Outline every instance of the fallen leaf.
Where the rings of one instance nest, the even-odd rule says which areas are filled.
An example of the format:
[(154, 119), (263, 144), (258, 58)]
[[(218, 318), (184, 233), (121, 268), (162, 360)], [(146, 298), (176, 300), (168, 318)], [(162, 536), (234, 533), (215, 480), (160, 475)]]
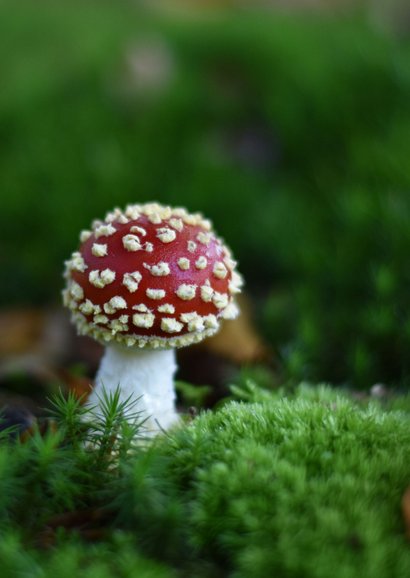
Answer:
[(49, 433), (49, 432), (56, 433), (58, 429), (58, 426), (55, 420), (47, 418), (44, 418), (40, 420), (33, 423), (32, 427), (25, 430), (20, 434), (20, 441), (23, 443), (27, 442), (32, 436), (38, 432), (43, 437)]
[(44, 528), (39, 534), (37, 538), (38, 545), (43, 548), (48, 548), (55, 545), (59, 529), (62, 528), (69, 532), (76, 532), (86, 541), (92, 542), (100, 540), (106, 536), (107, 530), (106, 525), (112, 518), (112, 513), (106, 509), (98, 508), (86, 508), (88, 509), (78, 510), (58, 514), (49, 519)]
[(404, 519), (404, 521), (406, 529), (406, 534), (409, 541), (410, 541), (410, 485), (405, 492), (402, 499), (402, 511)]
[(111, 514), (106, 510), (99, 508), (86, 508), (86, 509), (71, 511), (56, 515), (49, 519), (46, 526), (54, 529), (59, 527), (63, 527), (67, 529), (80, 528), (92, 524), (98, 523), (107, 519)]
[(4, 357), (26, 353), (30, 349), (37, 348), (45, 327), (45, 317), (42, 311), (31, 309), (21, 309), (16, 310), (9, 310), (0, 312), (0, 357)]
[(236, 319), (223, 322), (220, 331), (214, 336), (201, 343), (198, 347), (203, 347), (209, 351), (237, 364), (258, 363), (258, 362), (267, 361), (272, 354), (260, 335), (258, 333), (254, 324), (251, 310), (251, 306), (247, 297), (242, 294), (238, 297), (237, 302), (240, 309), (240, 314)]
[(93, 382), (87, 377), (71, 374), (73, 373), (63, 368), (56, 370), (57, 375), (59, 379), (65, 386), (68, 391), (73, 393), (77, 399), (81, 398), (84, 403), (91, 392), (93, 387)]

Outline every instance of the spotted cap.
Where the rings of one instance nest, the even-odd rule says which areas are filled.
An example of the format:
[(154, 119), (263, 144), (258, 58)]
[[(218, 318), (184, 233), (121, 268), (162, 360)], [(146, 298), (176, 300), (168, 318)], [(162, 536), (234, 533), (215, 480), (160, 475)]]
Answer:
[(173, 208), (154, 203), (142, 205), (128, 205), (125, 210), (115, 209), (106, 215), (104, 221), (93, 221), (92, 230), (81, 231), (80, 247), (66, 263), (65, 276), (67, 284), (63, 292), (64, 303), (72, 312), (72, 318), (81, 334), (88, 334), (103, 343), (114, 341), (130, 346), (154, 348), (181, 347), (202, 340), (218, 331), (221, 319), (235, 318), (238, 310), (234, 302), (235, 294), (240, 291), (242, 280), (229, 250), (213, 232), (211, 223), (199, 214), (190, 214), (183, 208)]

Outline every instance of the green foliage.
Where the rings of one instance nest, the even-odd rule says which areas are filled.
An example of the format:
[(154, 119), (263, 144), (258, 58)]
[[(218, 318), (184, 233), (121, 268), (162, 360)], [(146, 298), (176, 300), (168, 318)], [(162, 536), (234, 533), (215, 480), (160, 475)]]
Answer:
[(395, 411), (400, 411), (405, 413), (410, 414), (410, 394), (406, 394), (408, 395), (395, 396), (390, 400), (388, 402), (387, 409)]
[[(43, 301), (59, 294), (61, 264), (76, 246), (79, 231), (114, 205), (155, 199), (204, 211), (235, 250), (250, 289), (261, 284), (272, 293), (260, 322), (282, 357), (285, 379), (323, 380), (365, 387), (379, 381), (407, 386), (410, 331), (407, 258), (409, 245), (410, 187), (409, 155), (410, 103), (409, 45), (407, 41), (382, 36), (360, 19), (296, 17), (250, 11), (233, 17), (181, 21), (155, 18), (127, 2), (59, 1), (21, 1), (19, 11), (12, 0), (1, 2), (0, 32), (3, 49), (0, 54), (3, 84), (0, 100), (1, 149), (0, 162), (2, 261), (1, 302)], [(149, 63), (153, 70), (151, 76), (144, 73)]]
[(124, 497), (123, 517), (131, 529), (143, 527), (149, 535), (169, 523), (170, 510), (179, 514), (180, 545), (175, 543), (176, 530), (161, 536), (161, 552), (166, 551), (172, 540), (172, 558), (189, 556), (188, 565), (196, 576), (197, 560), (204, 561), (205, 573), (248, 578), (271, 576), (338, 577), (403, 577), (410, 561), (399, 513), (400, 498), (409, 481), (410, 438), (407, 420), (397, 414), (383, 414), (375, 405), (361, 411), (347, 399), (326, 388), (312, 389), (304, 385), (292, 400), (282, 399), (279, 394), (264, 394), (262, 403), (243, 404), (231, 403), (216, 413), (204, 413), (188, 427), (159, 442), (148, 454), (148, 463), (137, 461), (132, 465), (131, 475), (126, 481), (132, 483)]
[[(132, 406), (119, 404), (117, 394), (104, 399), (103, 417), (84, 407), (72, 397), (56, 396), (51, 404), (56, 427), (43, 436), (38, 432), (24, 443), (3, 438), (0, 445), (0, 511), (2, 576), (71, 576), (79, 572), (86, 577), (136, 576), (143, 578), (169, 578), (176, 576), (265, 578), (270, 575), (347, 578), (403, 578), (410, 559), (399, 508), (400, 499), (410, 480), (410, 436), (408, 412), (383, 411), (375, 404), (360, 408), (349, 399), (328, 388), (303, 385), (285, 398), (281, 392), (262, 391), (248, 381), (248, 403), (230, 402), (215, 413), (208, 412), (148, 444), (143, 438), (141, 424), (134, 426), (132, 440), (124, 425), (123, 413), (132, 411)], [(84, 542), (81, 525), (74, 531), (64, 527), (62, 514), (83, 511), (104, 511), (107, 515), (98, 543)], [(37, 549), (56, 516), (60, 516), (60, 527), (54, 535), (53, 549)]]
[(3, 536), (0, 542), (0, 555), (2, 562), (2, 577), (7, 578), (14, 578), (19, 575), (29, 578), (71, 578), (77, 575), (86, 578), (175, 578), (175, 573), (171, 570), (145, 558), (137, 552), (131, 540), (120, 532), (115, 533), (109, 543), (93, 545), (84, 545), (75, 540), (61, 539), (56, 548), (51, 550), (47, 555), (27, 548), (17, 534), (10, 532)]
[[(135, 408), (137, 402), (120, 402), (118, 388), (113, 394), (103, 393), (100, 412), (86, 407), (70, 393), (66, 399), (60, 392), (50, 400), (50, 429), (44, 436), (38, 430), (24, 443), (7, 441), (8, 432), (2, 433), (0, 449), (0, 527), (2, 535), (0, 542), (0, 556), (2, 563), (2, 577), (11, 578), (19, 574), (30, 577), (72, 576), (79, 573), (90, 578), (121, 577), (156, 578), (173, 578), (174, 572), (146, 558), (136, 550), (132, 536), (113, 528), (102, 544), (88, 545), (62, 527), (55, 535), (55, 547), (46, 555), (34, 545), (42, 545), (43, 536), (54, 517), (71, 512), (100, 510), (111, 514), (119, 486), (119, 474), (124, 462), (137, 453), (138, 444), (144, 443), (143, 422)], [(126, 412), (130, 421), (123, 420)]]
[(212, 391), (211, 386), (203, 385), (204, 386), (193, 385), (189, 383), (181, 381), (176, 381), (175, 386), (176, 391), (182, 399), (184, 406), (187, 407), (191, 406), (196, 408), (200, 408), (205, 406), (206, 399)]
[[(137, 409), (139, 398), (132, 400), (131, 396), (124, 401), (120, 401), (120, 385), (114, 391), (108, 393), (103, 389), (98, 409), (94, 406), (90, 407), (83, 405), (84, 398), (78, 398), (70, 391), (66, 397), (60, 392), (50, 399), (51, 405), (49, 412), (57, 421), (60, 427), (60, 431), (65, 441), (75, 450), (89, 444), (94, 450), (93, 455), (99, 462), (114, 453), (124, 457), (131, 450), (136, 436), (143, 439), (144, 426), (145, 420)], [(123, 419), (126, 414), (128, 419)]]
[[(285, 371), (288, 378), (327, 379), (356, 386), (368, 386), (377, 382), (398, 383), (407, 387), (409, 370), (406, 352), (410, 345), (410, 338), (406, 288), (409, 284), (407, 269), (399, 263), (404, 260), (410, 240), (407, 222), (410, 215), (410, 195), (399, 192), (382, 193), (376, 190), (369, 192), (362, 190), (341, 190), (338, 199), (317, 210), (330, 222), (326, 230), (309, 232), (309, 222), (305, 224), (303, 215), (309, 211), (307, 202), (299, 214), (297, 226), (305, 240), (299, 248), (295, 239), (284, 248), (294, 255), (294, 265), (300, 267), (293, 290), (286, 295), (273, 293), (267, 305), (263, 321), (272, 340), (289, 344), (282, 349)], [(277, 244), (281, 250), (278, 233)], [(286, 315), (289, 323), (285, 326)]]
[[(133, 450), (136, 439), (143, 440), (143, 421), (135, 410), (135, 402), (119, 402), (119, 389), (109, 395), (103, 394), (100, 411), (85, 407), (71, 394), (65, 399), (61, 393), (52, 398), (50, 411), (52, 418), (49, 429), (44, 434), (37, 429), (26, 443), (2, 444), (0, 448), (0, 477), (2, 488), (1, 499), (0, 522), (11, 523), (23, 528), (29, 537), (36, 533), (52, 515), (78, 508), (106, 506), (113, 481), (113, 472)], [(125, 410), (131, 421), (124, 420)], [(113, 455), (117, 459), (113, 465)]]

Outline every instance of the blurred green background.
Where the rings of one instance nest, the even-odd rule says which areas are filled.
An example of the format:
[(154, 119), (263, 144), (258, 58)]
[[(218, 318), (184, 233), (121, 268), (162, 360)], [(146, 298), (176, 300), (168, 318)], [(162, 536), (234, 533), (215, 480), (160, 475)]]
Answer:
[(253, 302), (259, 326), (280, 358), (283, 380), (321, 380), (367, 388), (378, 382), (407, 389), (409, 380), (410, 314), (409, 302), (410, 200), (410, 27), (397, 11), (398, 18), (376, 1), (347, 10), (313, 10), (231, 9), (228, 3), (216, 2), (171, 10), (154, 1), (149, 9), (136, 2), (20, 0), (0, 2), (0, 111), (1, 269), (0, 302), (2, 307), (59, 303), (63, 260), (76, 248), (79, 231), (115, 205), (153, 200), (201, 211), (213, 219), (216, 228), (234, 250)]

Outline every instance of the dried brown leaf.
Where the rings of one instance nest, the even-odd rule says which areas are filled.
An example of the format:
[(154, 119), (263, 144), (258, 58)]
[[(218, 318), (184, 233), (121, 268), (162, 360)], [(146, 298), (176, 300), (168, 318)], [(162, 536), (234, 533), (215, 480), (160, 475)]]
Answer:
[(44, 528), (39, 534), (37, 538), (37, 544), (42, 548), (49, 548), (55, 545), (59, 528), (63, 528), (69, 532), (75, 532), (79, 534), (83, 540), (91, 542), (97, 541), (105, 538), (107, 531), (106, 525), (112, 519), (112, 513), (101, 508), (88, 508), (86, 509), (67, 512), (56, 515), (49, 519)]
[(77, 510), (56, 515), (49, 519), (46, 526), (54, 529), (59, 527), (63, 527), (67, 529), (74, 528), (80, 528), (86, 525), (103, 521), (110, 517), (108, 511), (100, 508), (85, 508), (87, 509)]
[(255, 363), (267, 360), (270, 355), (269, 348), (258, 333), (253, 320), (250, 303), (246, 296), (240, 295), (237, 301), (240, 309), (240, 314), (235, 320), (225, 321), (222, 325), (221, 330), (214, 336), (204, 341), (202, 347), (213, 353), (222, 357), (234, 363), (238, 364)]
[(17, 309), (15, 310), (8, 310), (0, 312), (0, 357), (22, 354), (34, 348), (37, 348), (44, 330), (45, 324), (45, 316), (43, 312), (39, 310), (29, 309)]
[(84, 403), (91, 392), (93, 385), (92, 381), (87, 377), (75, 375), (71, 373), (67, 370), (62, 368), (62, 369), (57, 370), (57, 374), (60, 381), (63, 383), (67, 390), (73, 393), (77, 399), (81, 398)]
[(405, 525), (406, 529), (406, 534), (409, 541), (410, 539), (410, 485), (405, 492), (402, 499), (402, 511)]

